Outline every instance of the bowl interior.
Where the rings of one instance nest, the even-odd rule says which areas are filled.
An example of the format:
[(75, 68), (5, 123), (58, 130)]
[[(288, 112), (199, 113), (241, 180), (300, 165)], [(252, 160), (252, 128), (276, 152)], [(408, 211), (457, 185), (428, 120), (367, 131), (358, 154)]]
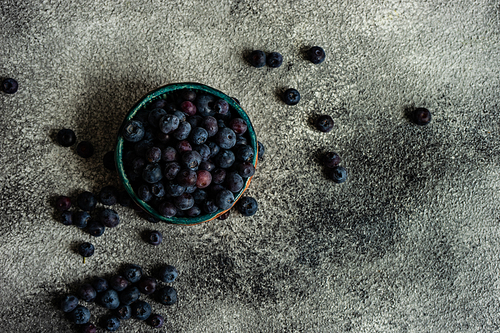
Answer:
[[(245, 111), (230, 97), (219, 91), (208, 86), (196, 83), (176, 83), (161, 87), (149, 93), (133, 106), (125, 118), (119, 130), (115, 152), (115, 161), (119, 177), (121, 182), (130, 196), (141, 208), (154, 217), (165, 222), (176, 224), (189, 225), (210, 221), (227, 211), (221, 209), (211, 214), (200, 215), (196, 217), (174, 217), (168, 218), (161, 215), (150, 205), (137, 197), (134, 191), (125, 171), (123, 160), (124, 150), (124, 140), (121, 134), (124, 124), (135, 116), (138, 111), (146, 107), (154, 100), (167, 97), (176, 91), (184, 89), (188, 89), (197, 92), (205, 92), (227, 101), (234, 116), (234, 112), (247, 123), (247, 131), (250, 145), (254, 151), (254, 157), (252, 162), (256, 168), (258, 156), (258, 148), (256, 134), (249, 118)], [(252, 177), (246, 179), (242, 190), (235, 194), (235, 204), (249, 185)]]

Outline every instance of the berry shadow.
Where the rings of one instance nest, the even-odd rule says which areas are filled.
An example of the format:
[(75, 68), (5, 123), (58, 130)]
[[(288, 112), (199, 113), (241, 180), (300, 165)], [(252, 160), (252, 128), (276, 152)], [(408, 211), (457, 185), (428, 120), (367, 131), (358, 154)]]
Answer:
[(302, 60), (310, 62), (308, 52), (310, 48), (314, 46), (312, 45), (305, 45), (301, 47), (300, 46), (299, 52), (299, 56), (301, 59)]

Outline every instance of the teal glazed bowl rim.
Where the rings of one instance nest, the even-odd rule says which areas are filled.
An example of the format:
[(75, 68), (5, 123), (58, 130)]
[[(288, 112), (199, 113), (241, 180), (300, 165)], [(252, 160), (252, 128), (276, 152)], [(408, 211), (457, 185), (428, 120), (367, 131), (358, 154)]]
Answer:
[[(156, 89), (148, 93), (137, 102), (130, 110), (123, 121), (119, 129), (115, 151), (115, 162), (120, 181), (127, 192), (137, 205), (147, 213), (155, 218), (168, 223), (183, 225), (193, 225), (213, 220), (226, 212), (232, 208), (225, 210), (220, 209), (214, 213), (202, 215), (195, 217), (174, 217), (168, 218), (161, 215), (152, 207), (147, 203), (137, 197), (126, 174), (123, 159), (124, 140), (121, 133), (125, 123), (133, 118), (139, 110), (146, 108), (148, 104), (157, 99), (165, 98), (176, 91), (185, 89), (192, 90), (196, 92), (201, 91), (211, 94), (228, 102), (231, 108), (237, 112), (239, 117), (245, 120), (247, 124), (247, 130), (250, 140), (250, 144), (254, 151), (254, 157), (252, 162), (257, 168), (258, 152), (258, 146), (255, 131), (247, 114), (234, 99), (214, 88), (198, 83), (187, 82), (185, 83), (175, 83), (166, 85)], [(247, 178), (242, 189), (235, 196), (235, 200), (233, 206), (241, 197), (251, 182), (252, 177)]]

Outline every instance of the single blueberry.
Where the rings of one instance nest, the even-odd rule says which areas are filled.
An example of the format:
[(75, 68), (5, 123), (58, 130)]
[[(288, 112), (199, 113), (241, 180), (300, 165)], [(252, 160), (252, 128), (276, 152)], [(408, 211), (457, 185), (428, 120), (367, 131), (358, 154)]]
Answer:
[(199, 115), (195, 115), (193, 116), (189, 116), (187, 119), (187, 120), (191, 126), (191, 128), (199, 127), (202, 126), (202, 125), (204, 121), (204, 117), (203, 117)]
[(211, 95), (205, 94), (201, 94), (203, 95), (198, 95), (196, 100), (195, 103), (197, 110), (198, 114), (199, 114), (203, 117), (212, 116), (216, 113), (214, 109), (215, 103), (214, 97)]
[(196, 185), (191, 185), (193, 186), (188, 186), (186, 187), (184, 192), (190, 194), (195, 193), (193, 192), (197, 189)]
[(322, 48), (318, 46), (314, 46), (309, 49), (307, 53), (310, 61), (315, 64), (318, 64), (324, 61), (325, 59), (325, 52)]
[(97, 295), (97, 291), (95, 290), (91, 284), (85, 283), (78, 288), (78, 293), (81, 299), (87, 302), (91, 302), (94, 301)]
[(204, 161), (200, 163), (199, 170), (205, 170), (209, 172), (210, 172), (214, 171), (216, 167), (215, 164), (214, 164), (209, 161)]
[(161, 232), (156, 230), (148, 232), (147, 236), (147, 240), (149, 244), (156, 246), (160, 244), (161, 244), (163, 237)]
[(189, 138), (192, 143), (196, 145), (199, 145), (204, 144), (208, 137), (208, 133), (207, 130), (201, 127), (195, 127), (190, 133)]
[(269, 67), (273, 68), (277, 68), (281, 66), (283, 61), (283, 58), (281, 54), (277, 52), (273, 52), (269, 54), (268, 54), (266, 58), (266, 62)]
[(105, 291), (109, 288), (108, 281), (105, 279), (100, 277), (96, 277), (91, 283), (97, 293), (100, 293)]
[(105, 226), (110, 228), (114, 228), (115, 227), (119, 224), (120, 220), (118, 215), (116, 211), (112, 210), (113, 209), (106, 208), (100, 212), (100, 222)]
[(69, 129), (62, 129), (58, 132), (57, 137), (57, 142), (61, 145), (65, 147), (68, 147), (73, 145), (76, 141), (76, 136), (73, 130)]
[(172, 132), (172, 135), (175, 139), (180, 140), (184, 140), (188, 138), (191, 130), (191, 125), (189, 122), (185, 121), (184, 122), (180, 122), (180, 123), (177, 129)]
[(341, 161), (340, 157), (337, 153), (333, 152), (326, 152), (322, 157), (322, 161), (324, 165), (328, 168), (333, 168), (337, 166)]
[(109, 279), (109, 283), (110, 287), (116, 291), (122, 291), (129, 286), (130, 283), (129, 282), (126, 278), (118, 274), (113, 276)]
[(200, 215), (201, 214), (201, 210), (198, 206), (194, 206), (189, 209), (185, 211), (187, 217), (196, 217)]
[(152, 194), (157, 198), (162, 198), (165, 194), (165, 188), (162, 182), (157, 182), (159, 183), (151, 184), (151, 185), (150, 189)]
[(282, 97), (285, 104), (290, 105), (295, 105), (299, 103), (300, 99), (300, 93), (295, 89), (291, 88), (289, 89), (288, 89), (284, 92)]
[(185, 113), (190, 116), (196, 115), (195, 114), (197, 110), (196, 107), (193, 102), (189, 101), (185, 101), (180, 104), (181, 111)]
[(234, 118), (229, 122), (228, 127), (233, 130), (233, 132), (237, 135), (242, 135), (246, 132), (248, 127), (246, 122), (244, 119), (240, 118)]
[(124, 305), (129, 305), (138, 300), (140, 296), (140, 292), (137, 286), (129, 286), (124, 290), (120, 292), (119, 297), (120, 303)]
[(225, 149), (230, 149), (235, 146), (236, 142), (236, 136), (235, 132), (231, 129), (226, 127), (227, 128), (222, 128), (215, 136), (215, 142), (220, 148)]
[(94, 148), (92, 144), (88, 141), (81, 141), (77, 146), (76, 151), (78, 155), (84, 158), (90, 158), (94, 153)]
[(431, 120), (431, 114), (429, 110), (425, 108), (416, 108), (413, 113), (413, 120), (415, 124), (420, 125), (427, 125)]
[(133, 316), (138, 319), (141, 320), (146, 320), (151, 314), (152, 310), (150, 304), (144, 301), (136, 301), (131, 305), (132, 309)]
[(186, 187), (183, 186), (175, 183), (169, 183), (168, 185), (167, 183), (166, 190), (167, 194), (171, 197), (177, 197), (181, 195), (185, 192), (186, 188)]
[(170, 265), (166, 265), (161, 268), (159, 272), (159, 276), (160, 280), (166, 283), (172, 283), (175, 281), (179, 274), (177, 270), (174, 266)]
[(168, 146), (161, 150), (161, 160), (165, 162), (172, 162), (178, 160), (177, 151), (176, 149), (170, 146)]
[(200, 188), (205, 188), (209, 186), (211, 184), (212, 180), (212, 176), (210, 172), (205, 170), (198, 170), (197, 172), (197, 176), (196, 187), (202, 189)]
[(238, 210), (242, 215), (246, 216), (250, 216), (254, 215), (257, 211), (258, 209), (258, 205), (256, 200), (252, 197), (243, 197), (238, 201), (237, 206)]
[(78, 246), (78, 253), (84, 257), (89, 257), (93, 256), (95, 250), (94, 245), (88, 242), (84, 242)]
[(244, 184), (243, 178), (236, 172), (230, 172), (227, 176), (225, 180), (225, 184), (227, 189), (234, 193), (238, 192), (243, 188)]
[(193, 150), (199, 153), (202, 161), (206, 161), (209, 159), (211, 152), (211, 151), (208, 145), (204, 144), (200, 144), (202, 145), (195, 145)]
[(242, 135), (237, 135), (236, 144), (235, 144), (236, 146), (241, 145), (248, 145), (248, 141), (246, 137)]
[(167, 286), (158, 291), (157, 295), (157, 299), (161, 304), (168, 305), (172, 305), (176, 303), (177, 301), (177, 293), (176, 291), (173, 287)]
[(9, 94), (14, 94), (18, 89), (18, 83), (15, 79), (9, 78), (7, 78), (2, 81), (2, 87), (1, 87), (3, 92)]
[(137, 189), (137, 197), (145, 202), (148, 202), (152, 200), (153, 199), (153, 195), (150, 188), (148, 184), (141, 184)]
[(86, 307), (78, 305), (71, 313), (70, 311), (70, 317), (75, 324), (82, 325), (87, 323), (90, 319), (90, 311)]
[(157, 147), (153, 146), (146, 151), (145, 157), (148, 162), (152, 163), (156, 163), (160, 161), (161, 157), (161, 149)]
[(125, 124), (122, 131), (122, 135), (124, 139), (125, 140), (129, 142), (138, 142), (143, 139), (145, 131), (144, 132), (144, 127), (142, 122), (135, 120), (131, 120), (126, 123)]
[(87, 225), (87, 230), (89, 234), (95, 237), (98, 237), (103, 235), (105, 231), (105, 226), (100, 222), (96, 220), (90, 220)]
[(223, 99), (219, 99), (215, 102), (214, 106), (214, 110), (218, 116), (223, 116), (228, 114), (229, 110), (229, 103), (225, 100)]
[(217, 119), (211, 116), (209, 116), (204, 118), (202, 123), (202, 127), (207, 131), (208, 137), (211, 137), (215, 135), (218, 131), (218, 123)]
[(259, 68), (263, 67), (266, 63), (266, 56), (264, 52), (260, 50), (255, 50), (251, 52), (248, 58), (248, 62), (254, 67)]
[(162, 98), (151, 101), (150, 103), (147, 107), (151, 110), (156, 109), (166, 109), (168, 104), (168, 101)]
[(65, 225), (72, 225), (73, 223), (73, 212), (67, 211), (63, 211), (61, 215), (61, 222)]
[(177, 184), (184, 187), (195, 185), (197, 180), (197, 174), (194, 170), (188, 169), (182, 169), (178, 174), (176, 178)]
[(167, 114), (162, 117), (159, 122), (159, 127), (160, 131), (166, 134), (168, 134), (178, 128), (180, 123), (180, 119), (176, 116), (175, 115)]
[(134, 264), (130, 264), (124, 267), (123, 274), (124, 276), (129, 282), (134, 283), (138, 282), (141, 279), (143, 272), (142, 268), (139, 266)]
[(181, 161), (184, 163), (182, 164), (192, 170), (197, 170), (202, 160), (202, 158), (200, 154), (196, 151), (190, 151), (183, 153), (181, 156)]
[(169, 162), (168, 164), (167, 162), (164, 168), (164, 174), (166, 179), (170, 180), (174, 180), (178, 174), (180, 172), (181, 168), (180, 164), (177, 162)]
[(244, 163), (239, 163), (236, 167), (236, 169), (239, 175), (245, 179), (253, 176), (255, 172), (255, 168), (253, 164), (250, 162), (242, 162)]
[(217, 184), (221, 184), (224, 182), (226, 175), (227, 174), (225, 169), (220, 168), (215, 170), (212, 173), (212, 183)]
[(117, 331), (120, 326), (120, 321), (118, 317), (113, 315), (108, 315), (110, 316), (105, 317), (103, 324), (107, 331)]
[(347, 177), (347, 173), (346, 169), (340, 166), (333, 167), (335, 168), (330, 169), (330, 178), (332, 178), (335, 183), (342, 183), (346, 181)]
[(253, 160), (254, 156), (254, 150), (251, 146), (247, 145), (240, 145), (236, 147), (235, 156), (235, 158), (242, 162), (251, 161)]
[(175, 197), (173, 200), (175, 206), (180, 210), (187, 210), (191, 208), (194, 204), (194, 200), (191, 194), (185, 193), (184, 193), (179, 196)]
[(72, 295), (67, 295), (63, 297), (61, 301), (61, 307), (64, 313), (65, 312), (70, 312), (74, 310), (78, 305), (79, 300), (78, 299), (76, 296)]
[(138, 283), (138, 288), (140, 292), (147, 295), (152, 294), (156, 290), (157, 282), (155, 278), (151, 277), (143, 277)]
[(333, 119), (328, 115), (322, 115), (318, 117), (315, 123), (316, 128), (320, 131), (323, 132), (328, 132), (332, 130), (334, 123)]
[(81, 193), (80, 193), (77, 198), (77, 204), (82, 210), (87, 211), (92, 211), (95, 207), (97, 203), (97, 201), (95, 197), (91, 192), (86, 191)]
[(226, 189), (219, 192), (217, 194), (215, 199), (215, 203), (220, 209), (225, 210), (231, 208), (235, 201), (234, 194), (230, 191)]
[(155, 128), (159, 128), (160, 123), (160, 119), (164, 116), (168, 114), (167, 113), (164, 109), (159, 108), (155, 108), (149, 112), (148, 119), (148, 121), (149, 125)]
[(229, 218), (231, 210), (227, 210), (225, 213), (221, 214), (218, 218), (220, 220), (227, 220), (225, 219)]
[(78, 211), (74, 213), (73, 214), (73, 224), (77, 227), (81, 229), (85, 228), (87, 225), (90, 219), (90, 215), (88, 212), (82, 211)]
[(202, 203), (202, 208), (205, 213), (210, 214), (211, 214), (217, 211), (219, 208), (215, 203), (215, 202), (211, 200), (207, 200)]
[(175, 216), (177, 212), (177, 210), (174, 204), (168, 201), (162, 201), (158, 206), (158, 213), (163, 216), (169, 218)]
[(98, 196), (100, 202), (104, 205), (110, 206), (116, 204), (118, 200), (118, 191), (115, 186), (110, 185), (102, 188)]
[(121, 304), (118, 308), (114, 310), (116, 316), (119, 320), (123, 320), (130, 319), (132, 315), (132, 311), (130, 305)]
[(102, 304), (105, 308), (110, 309), (115, 309), (119, 306), (120, 302), (118, 294), (115, 290), (111, 289), (109, 289), (100, 294), (99, 298), (100, 304)]
[(142, 173), (142, 178), (147, 182), (151, 184), (156, 183), (162, 179), (163, 177), (160, 164), (156, 163), (152, 163), (147, 165), (146, 166)]
[(219, 153), (220, 149), (220, 148), (215, 142), (211, 141), (210, 141), (206, 143), (208, 144), (207, 145), (210, 149), (210, 153), (209, 158), (211, 158), (215, 156)]
[(164, 317), (158, 314), (153, 314), (147, 319), (147, 323), (154, 328), (160, 328), (162, 327), (164, 323)]
[(178, 154), (181, 154), (193, 150), (191, 145), (189, 141), (187, 140), (181, 140), (176, 143), (175, 146), (176, 149)]
[(113, 151), (109, 151), (104, 155), (103, 160), (103, 164), (105, 168), (111, 171), (115, 171), (116, 170), (115, 159), (114, 160), (115, 152)]
[(214, 159), (214, 162), (218, 167), (223, 168), (229, 168), (233, 165), (235, 161), (235, 157), (234, 153), (230, 150), (223, 149), (217, 155)]

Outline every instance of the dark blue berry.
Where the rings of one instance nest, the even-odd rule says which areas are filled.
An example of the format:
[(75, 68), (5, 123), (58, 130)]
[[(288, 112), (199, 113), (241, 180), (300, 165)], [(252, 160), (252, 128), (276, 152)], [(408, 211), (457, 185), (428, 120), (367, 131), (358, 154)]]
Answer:
[(311, 62), (315, 64), (318, 64), (324, 61), (325, 57), (325, 52), (322, 48), (318, 46), (314, 46), (308, 50), (308, 57)]
[(240, 145), (236, 147), (235, 156), (235, 158), (242, 162), (251, 161), (254, 157), (254, 150), (251, 146), (247, 145)]
[(117, 331), (120, 326), (120, 321), (118, 317), (113, 315), (108, 315), (110, 316), (105, 317), (103, 326), (105, 327), (107, 331)]
[(177, 293), (176, 291), (173, 287), (167, 286), (158, 291), (157, 295), (157, 299), (161, 304), (168, 305), (172, 305), (176, 303), (177, 301)]
[(244, 119), (240, 118), (234, 118), (229, 122), (228, 127), (233, 130), (233, 131), (237, 136), (241, 136), (242, 135), (246, 132), (248, 127), (246, 122)]
[(61, 145), (65, 147), (68, 147), (73, 145), (76, 141), (76, 136), (73, 130), (69, 129), (62, 129), (58, 132), (57, 137), (57, 142)]
[(134, 283), (138, 282), (142, 277), (143, 272), (141, 267), (137, 265), (133, 264), (129, 264), (124, 268), (123, 273), (124, 276), (129, 282)]
[(152, 294), (156, 290), (157, 282), (155, 278), (151, 277), (144, 277), (139, 281), (137, 286), (140, 292), (147, 295)]
[(224, 181), (227, 173), (226, 173), (225, 169), (217, 169), (212, 172), (212, 183), (215, 184), (222, 184)]
[(166, 190), (167, 194), (171, 197), (177, 197), (181, 195), (185, 192), (186, 188), (186, 187), (183, 186), (175, 183), (169, 183), (168, 185), (167, 183)]
[(98, 294), (99, 293), (106, 291), (109, 287), (108, 283), (106, 279), (100, 277), (96, 277), (92, 282), (92, 285)]
[(231, 208), (234, 203), (235, 197), (234, 199), (234, 195), (231, 191), (227, 190), (223, 190), (218, 192), (215, 198), (215, 203), (220, 209), (225, 210)]
[(148, 202), (152, 200), (153, 199), (153, 195), (148, 184), (142, 184), (138, 187), (137, 192), (137, 197), (145, 202)]
[(181, 168), (180, 164), (177, 162), (170, 162), (165, 165), (164, 172), (165, 178), (169, 180), (174, 180), (178, 174), (180, 172)]
[(143, 139), (145, 132), (142, 122), (135, 120), (129, 120), (124, 126), (122, 132), (123, 139), (130, 142), (138, 142)]
[(116, 316), (119, 320), (123, 320), (130, 319), (132, 316), (132, 311), (130, 305), (121, 304), (114, 312), (115, 312)]
[(228, 114), (229, 112), (229, 104), (226, 100), (222, 99), (218, 99), (215, 103), (214, 106), (214, 110), (218, 116), (224, 116)]
[(162, 198), (165, 194), (166, 193), (165, 188), (162, 182), (157, 182), (159, 183), (152, 184), (150, 188), (151, 193), (156, 197), (158, 198)]
[(82, 300), (87, 301), (85, 302), (90, 302), (94, 301), (97, 295), (97, 291), (95, 290), (91, 284), (85, 283), (78, 288), (78, 294)]
[(98, 297), (101, 305), (108, 309), (115, 309), (119, 306), (120, 302), (118, 294), (114, 289), (109, 289), (105, 291)]
[(202, 125), (203, 128), (207, 131), (208, 137), (211, 137), (215, 135), (218, 131), (218, 124), (217, 119), (211, 116), (207, 116), (209, 117), (204, 118)]
[(189, 122), (185, 121), (180, 123), (177, 129), (172, 132), (172, 135), (175, 139), (180, 140), (184, 140), (188, 138), (191, 130), (191, 125)]
[(204, 161), (200, 163), (199, 169), (201, 170), (205, 170), (209, 172), (213, 172), (211, 171), (215, 170), (215, 164), (214, 164), (209, 161)]
[(178, 276), (179, 274), (177, 270), (174, 266), (170, 265), (165, 265), (160, 269), (159, 274), (159, 279), (164, 282), (167, 283), (173, 283)]
[(248, 141), (245, 136), (239, 135), (237, 135), (236, 143), (235, 146), (242, 145), (248, 145)]
[(76, 296), (72, 295), (67, 295), (63, 297), (61, 301), (61, 307), (63, 312), (70, 312), (74, 310), (78, 305), (79, 300), (78, 299)]
[(160, 119), (164, 116), (168, 114), (167, 113), (164, 109), (159, 108), (155, 108), (149, 112), (148, 119), (148, 121), (149, 125), (155, 128), (159, 128), (160, 123)]
[(163, 239), (162, 233), (159, 231), (155, 231), (157, 230), (148, 232), (147, 237), (147, 239), (148, 243), (155, 246), (160, 245)]
[(204, 94), (198, 96), (195, 102), (196, 108), (197, 108), (197, 112), (203, 117), (212, 116), (216, 113), (214, 109), (215, 103), (214, 97), (211, 95)]
[(243, 187), (244, 183), (243, 178), (236, 172), (230, 172), (227, 176), (225, 181), (226, 187), (229, 190), (234, 193), (236, 193), (240, 191)]
[(130, 286), (120, 292), (119, 297), (120, 303), (124, 305), (129, 305), (138, 300), (140, 296), (140, 292), (137, 286)]
[(337, 166), (329, 170), (330, 179), (331, 178), (336, 183), (342, 183), (346, 181), (347, 177), (347, 173), (346, 169), (340, 166)]
[(195, 105), (190, 101), (185, 101), (180, 104), (180, 106), (181, 110), (185, 113), (190, 116), (195, 115), (195, 114), (197, 110)]
[(210, 214), (211, 214), (217, 211), (219, 208), (213, 200), (206, 200), (206, 201), (202, 203), (202, 208), (205, 213)]
[(202, 158), (200, 154), (196, 151), (190, 151), (183, 153), (181, 156), (181, 160), (183, 163), (183, 165), (192, 170), (197, 170), (202, 160)]
[(74, 310), (70, 312), (70, 317), (72, 321), (76, 324), (81, 325), (88, 323), (90, 319), (90, 311), (86, 307), (78, 305)]
[(201, 210), (198, 206), (194, 206), (189, 209), (185, 211), (187, 217), (196, 217), (200, 215), (201, 214)]
[(95, 207), (97, 203), (97, 201), (95, 197), (91, 192), (86, 191), (81, 193), (80, 193), (77, 198), (77, 204), (82, 210), (87, 211), (92, 211)]
[(337, 166), (341, 161), (340, 157), (337, 153), (333, 152), (328, 152), (322, 156), (322, 161), (324, 165), (328, 168), (333, 168)]
[(174, 204), (168, 201), (164, 201), (160, 203), (158, 207), (158, 213), (163, 216), (169, 218), (175, 216), (177, 212), (177, 210)]
[(156, 163), (147, 164), (142, 173), (142, 179), (151, 184), (156, 183), (162, 179), (163, 177), (160, 164)]
[(218, 167), (223, 168), (228, 168), (232, 166), (235, 161), (235, 157), (234, 153), (230, 150), (229, 150), (224, 149), (220, 151), (218, 155), (214, 157), (214, 162)]
[(172, 162), (178, 160), (178, 156), (177, 151), (175, 148), (168, 146), (161, 151), (161, 160), (165, 162)]
[(220, 148), (225, 149), (230, 149), (235, 146), (236, 142), (236, 136), (235, 132), (231, 129), (226, 127), (227, 128), (222, 128), (215, 136), (215, 142)]
[(179, 196), (174, 198), (173, 201), (174, 205), (180, 210), (186, 210), (191, 208), (194, 204), (194, 200), (191, 194), (185, 193), (184, 193)]
[(18, 89), (18, 83), (15, 79), (9, 78), (7, 78), (2, 81), (2, 87), (1, 87), (3, 92), (9, 94), (14, 94)]
[(109, 279), (109, 283), (110, 287), (116, 291), (122, 291), (129, 286), (129, 281), (124, 277), (120, 275), (114, 275)]
[(413, 120), (415, 124), (420, 125), (427, 125), (431, 120), (431, 114), (429, 110), (425, 108), (416, 108), (413, 113)]
[(156, 163), (160, 161), (161, 157), (161, 149), (157, 147), (150, 147), (146, 152), (145, 157), (148, 162), (152, 163)]
[(204, 119), (205, 118), (199, 115), (194, 115), (189, 117), (188, 116), (187, 120), (191, 126), (191, 128), (199, 127), (202, 126)]
[(334, 123), (333, 119), (328, 115), (322, 115), (317, 118), (315, 125), (318, 130), (322, 132), (328, 132), (332, 130)]
[(110, 228), (114, 228), (115, 227), (119, 224), (120, 220), (118, 215), (117, 212), (111, 209), (106, 208), (100, 212), (100, 222), (105, 226)]
[(181, 122), (179, 118), (176, 115), (172, 115), (168, 114), (170, 115), (165, 115), (160, 119), (159, 124), (159, 128), (161, 132), (167, 134), (175, 130), (179, 127), (179, 125)]
[(110, 185), (102, 188), (98, 196), (99, 197), (99, 201), (104, 205), (110, 206), (116, 204), (118, 200), (118, 191), (115, 186)]
[(283, 58), (281, 54), (277, 52), (273, 52), (269, 54), (268, 54), (266, 58), (266, 62), (269, 67), (273, 68), (277, 68), (281, 66), (283, 61)]
[(197, 188), (194, 184), (193, 186), (189, 186), (185, 188), (185, 193), (189, 193), (190, 194), (194, 193), (194, 192)]
[(114, 160), (115, 152), (113, 151), (109, 151), (104, 155), (103, 160), (103, 164), (105, 168), (111, 171), (115, 171), (116, 169), (115, 158)]
[(65, 225), (72, 225), (73, 223), (73, 212), (67, 211), (63, 211), (61, 215), (61, 222)]
[(79, 245), (78, 250), (79, 254), (83, 256), (84, 257), (89, 257), (93, 256), (95, 250), (94, 245), (88, 242), (86, 242)]
[(215, 142), (211, 141), (210, 141), (206, 143), (208, 144), (207, 145), (210, 149), (210, 153), (209, 158), (211, 158), (215, 156), (219, 153), (220, 149), (220, 148)]
[(204, 144), (208, 137), (208, 131), (201, 127), (195, 127), (190, 133), (189, 140), (190, 138), (191, 143), (196, 144), (194, 145), (199, 145)]
[(73, 214), (73, 224), (77, 227), (81, 229), (85, 228), (87, 225), (90, 219), (90, 214), (84, 211), (78, 211), (74, 213)]
[(150, 304), (144, 301), (136, 301), (131, 305), (132, 309), (133, 316), (138, 319), (141, 320), (146, 320), (151, 314), (152, 310)]
[(105, 230), (105, 226), (100, 222), (96, 220), (90, 220), (88, 224), (87, 225), (87, 230), (89, 234), (95, 237), (98, 237), (104, 234)]
[(259, 50), (255, 50), (251, 52), (248, 58), (248, 62), (254, 67), (259, 68), (263, 67), (266, 63), (266, 56), (264, 52)]
[(300, 99), (300, 93), (295, 89), (291, 88), (289, 89), (288, 89), (284, 92), (282, 97), (285, 104), (290, 105), (295, 105), (299, 103)]
[(87, 141), (81, 141), (77, 146), (76, 151), (78, 155), (84, 158), (90, 158), (94, 153), (94, 149), (93, 144)]
[(168, 104), (168, 101), (164, 99), (156, 99), (156, 100), (149, 102), (151, 103), (147, 106), (149, 110), (157, 109), (166, 109)]
[(202, 145), (195, 145), (193, 150), (199, 153), (201, 157), (202, 161), (207, 161), (210, 157), (211, 151), (208, 145), (204, 144), (200, 144)]
[(259, 141), (258, 142), (258, 160), (263, 160), (265, 151), (265, 148), (263, 144)]
[(208, 195), (206, 191), (201, 189), (198, 189), (194, 191), (192, 195), (194, 200), (196, 204), (200, 204), (206, 200)]
[(195, 185), (197, 180), (197, 173), (194, 171), (190, 169), (182, 169), (178, 174), (176, 178), (178, 184), (185, 187)]
[(178, 119), (179, 117), (179, 121), (182, 122), (187, 121), (187, 116), (189, 116), (185, 113), (181, 111), (178, 110), (173, 113), (173, 115), (175, 115)]
[(239, 175), (244, 178), (248, 178), (254, 175), (255, 171), (255, 169), (254, 165), (250, 162), (245, 162), (238, 164), (236, 167), (236, 169)]
[(147, 323), (154, 328), (160, 328), (162, 327), (164, 323), (164, 317), (158, 314), (153, 314), (147, 319)]
[(256, 200), (252, 197), (243, 197), (238, 201), (237, 206), (238, 210), (242, 215), (247, 216), (251, 216), (255, 214), (258, 209), (258, 205)]

